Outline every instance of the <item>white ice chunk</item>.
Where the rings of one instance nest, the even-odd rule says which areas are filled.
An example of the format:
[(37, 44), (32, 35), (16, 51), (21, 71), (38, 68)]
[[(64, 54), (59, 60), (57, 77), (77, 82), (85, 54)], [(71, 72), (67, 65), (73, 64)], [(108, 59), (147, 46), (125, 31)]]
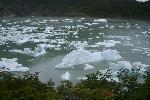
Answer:
[(103, 22), (107, 23), (107, 20), (105, 19), (94, 19), (94, 22)]
[(31, 22), (31, 19), (28, 19), (23, 22)]
[(65, 72), (65, 73), (61, 75), (61, 79), (64, 80), (70, 80), (71, 78), (71, 73), (70, 75), (69, 71)]
[(140, 62), (134, 62), (133, 64), (132, 62), (133, 68), (134, 69), (136, 70), (139, 69), (139, 73), (145, 74), (144, 73), (146, 70), (147, 72), (147, 68), (149, 67), (149, 65), (143, 64)]
[(32, 55), (35, 57), (37, 57), (46, 53), (45, 49), (45, 45), (43, 44), (37, 44), (37, 48), (33, 51)]
[(145, 2), (149, 0), (147, 0), (135, 0), (139, 2)]
[(19, 39), (19, 40), (15, 42), (20, 45), (21, 44), (25, 43), (29, 41), (29, 38), (25, 37), (23, 39)]
[[(30, 48), (24, 48), (24, 50), (19, 50), (15, 49), (13, 50), (9, 50), (10, 52), (14, 52), (18, 53), (25, 54), (35, 57), (37, 57), (46, 53), (46, 49), (45, 51), (46, 47), (44, 44), (37, 44), (37, 46), (33, 52)], [(47, 47), (50, 47), (50, 45), (47, 45)]]
[(25, 71), (29, 71), (29, 68), (21, 66), (23, 65), (21, 64), (19, 64), (15, 61), (17, 61), (17, 58), (9, 59), (5, 58), (1, 58), (0, 65), (0, 71), (20, 71), (24, 72)]
[(121, 44), (121, 42), (119, 41), (109, 40), (105, 40), (102, 42), (95, 43), (95, 44), (100, 46), (111, 47), (116, 45), (117, 44)]
[(95, 67), (91, 65), (87, 64), (85, 64), (84, 70), (94, 69)]
[(72, 46), (76, 48), (83, 48), (87, 46), (88, 46), (88, 42), (86, 41), (80, 42), (82, 41), (72, 41), (69, 46), (71, 47)]
[(86, 77), (78, 77), (75, 79), (80, 80), (86, 80), (88, 78)]
[(116, 74), (120, 71), (118, 70), (125, 69), (131, 70), (132, 68), (132, 66), (130, 62), (124, 61), (120, 61), (116, 63), (110, 63), (110, 68), (112, 71), (113, 76), (114, 75), (118, 75)]
[(131, 64), (130, 62), (124, 61), (120, 61), (116, 63), (110, 63), (110, 69), (112, 70), (112, 74), (115, 75), (117, 75), (117, 72), (119, 72), (119, 70), (124, 69), (128, 69), (130, 72), (132, 68), (133, 69), (138, 70), (139, 68), (139, 73), (145, 74), (144, 73), (147, 69), (149, 66), (149, 65), (142, 64), (141, 62), (135, 62)]
[(122, 58), (118, 53), (118, 51), (109, 49), (105, 50), (101, 53), (101, 55), (104, 60), (116, 60)]
[(85, 50), (81, 48), (81, 49), (74, 50), (68, 54), (64, 57), (61, 63), (55, 66), (57, 68), (65, 68), (72, 67), (76, 65), (83, 64), (91, 62), (94, 62), (104, 60), (116, 60), (121, 58), (121, 57), (116, 50), (112, 50), (108, 49), (109, 50), (105, 50), (102, 52), (95, 52), (93, 53), (89, 51)]

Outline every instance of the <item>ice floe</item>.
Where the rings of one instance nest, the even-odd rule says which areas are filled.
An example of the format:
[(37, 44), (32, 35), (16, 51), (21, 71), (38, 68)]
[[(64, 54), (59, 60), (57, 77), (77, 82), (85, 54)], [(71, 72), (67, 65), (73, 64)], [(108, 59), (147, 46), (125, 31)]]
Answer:
[(140, 52), (140, 53), (149, 57), (150, 57), (150, 48), (147, 48), (137, 47), (133, 49), (131, 49), (135, 52)]
[(87, 46), (88, 46), (88, 42), (86, 41), (80, 42), (82, 41), (72, 41), (69, 46), (71, 47), (72, 46), (76, 48), (83, 48)]
[(80, 80), (86, 80), (88, 78), (84, 76), (85, 77), (78, 77), (75, 79)]
[(95, 67), (91, 65), (87, 64), (85, 64), (84, 70), (88, 70), (96, 68)]
[(21, 66), (23, 65), (18, 63), (17, 62), (18, 59), (17, 58), (9, 59), (5, 58), (1, 58), (0, 63), (0, 71), (20, 71), (24, 72), (25, 71), (29, 71), (29, 68)]
[(113, 75), (117, 75), (119, 71), (123, 69), (127, 69), (131, 70), (132, 66), (130, 62), (124, 61), (120, 61), (116, 63), (110, 63), (110, 68), (112, 72)]
[(115, 46), (117, 44), (121, 44), (121, 42), (119, 41), (109, 40), (105, 40), (102, 42), (94, 43), (98, 46), (102, 46), (109, 47)]
[(19, 50), (15, 49), (13, 50), (9, 50), (10, 52), (14, 52), (18, 53), (25, 54), (35, 57), (37, 57), (46, 53), (45, 47), (46, 48), (44, 44), (37, 44), (37, 46), (33, 52), (30, 48), (24, 48), (24, 50)]
[(65, 73), (61, 75), (61, 79), (64, 80), (70, 80), (71, 78), (71, 73), (70, 75), (69, 71), (65, 72)]
[(139, 70), (139, 73), (145, 74), (143, 73), (148, 70), (149, 65), (143, 64), (140, 62), (135, 62), (133, 63), (132, 64), (132, 68), (136, 70)]
[(116, 50), (112, 50), (108, 49), (109, 50), (105, 50), (102, 52), (95, 52), (93, 53), (89, 51), (85, 50), (81, 48), (81, 49), (74, 50), (68, 54), (64, 57), (61, 63), (55, 66), (57, 68), (64, 68), (73, 67), (73, 66), (86, 63), (99, 61), (104, 60), (116, 60), (121, 58), (121, 57)]
[(139, 70), (139, 73), (144, 74), (144, 72), (148, 69), (149, 65), (143, 64), (141, 62), (137, 62), (131, 63), (127, 61), (120, 61), (116, 63), (110, 63), (110, 68), (112, 72), (112, 75), (116, 76), (118, 73), (119, 71), (120, 73), (120, 70), (124, 69), (128, 69), (130, 71), (132, 70), (130, 69)]
[(139, 2), (145, 2), (149, 0), (147, 0), (135, 0)]
[(107, 20), (105, 19), (94, 19), (94, 22), (103, 22), (107, 23)]

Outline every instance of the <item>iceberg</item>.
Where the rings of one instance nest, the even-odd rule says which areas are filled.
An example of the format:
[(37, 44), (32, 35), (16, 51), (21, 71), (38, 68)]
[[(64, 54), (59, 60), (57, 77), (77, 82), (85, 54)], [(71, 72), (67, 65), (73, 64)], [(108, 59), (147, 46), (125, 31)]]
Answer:
[(135, 0), (139, 2), (145, 2), (149, 0), (147, 0)]
[(116, 63), (110, 63), (110, 68), (112, 72), (112, 75), (115, 76), (116, 76), (121, 69), (126, 69), (131, 70), (132, 68), (132, 66), (130, 62), (124, 61), (120, 61)]
[(118, 51), (109, 49), (105, 50), (101, 53), (101, 55), (104, 60), (115, 60), (123, 58), (118, 54)]
[(107, 20), (105, 19), (94, 19), (94, 22), (103, 22), (107, 23)]
[(136, 62), (132, 63), (133, 66), (132, 67), (133, 69), (138, 70), (139, 68), (139, 73), (144, 74), (146, 70), (147, 71), (149, 67), (149, 65), (143, 64), (140, 62)]
[(34, 52), (33, 55), (35, 57), (39, 56), (46, 53), (45, 49), (45, 45), (43, 44), (37, 44), (37, 47)]
[(15, 42), (19, 45), (20, 45), (29, 41), (29, 38), (26, 37), (26, 38), (21, 39)]
[(131, 63), (127, 61), (120, 61), (116, 63), (110, 63), (110, 68), (112, 72), (112, 75), (116, 76), (118, 74), (119, 70), (124, 69), (128, 69), (130, 72), (132, 69), (137, 70), (139, 69), (139, 73), (143, 74), (146, 72), (144, 71), (148, 71), (147, 70), (149, 66), (149, 65), (142, 64), (141, 62), (137, 62)]
[(25, 67), (21, 66), (23, 65), (16, 62), (18, 59), (17, 58), (9, 59), (5, 58), (1, 58), (0, 65), (0, 71), (21, 71), (22, 72), (29, 71), (29, 68)]
[(84, 70), (94, 69), (95, 67), (91, 65), (87, 64), (85, 64)]
[(121, 44), (121, 42), (119, 41), (109, 40), (105, 40), (102, 42), (94, 43), (98, 46), (100, 46), (111, 47), (115, 46), (117, 44)]
[(72, 67), (76, 65), (88, 63), (93, 62), (104, 60), (116, 60), (122, 58), (118, 53), (116, 50), (112, 50), (108, 49), (109, 50), (105, 50), (102, 52), (95, 52), (93, 53), (89, 51), (85, 50), (81, 48), (80, 49), (74, 50), (68, 54), (64, 57), (61, 63), (55, 66), (57, 68), (65, 68)]
[(46, 53), (46, 52), (45, 48), (48, 47), (52, 47), (50, 45), (38, 44), (37, 45), (37, 46), (33, 52), (30, 48), (24, 48), (24, 50), (19, 50), (15, 49), (13, 50), (9, 50), (9, 52), (14, 52), (18, 53), (25, 54), (35, 57), (37, 57), (41, 55)]
[(72, 75), (68, 72), (70, 71), (65, 72), (65, 73), (61, 75), (61, 79), (64, 80), (70, 80), (71, 76)]

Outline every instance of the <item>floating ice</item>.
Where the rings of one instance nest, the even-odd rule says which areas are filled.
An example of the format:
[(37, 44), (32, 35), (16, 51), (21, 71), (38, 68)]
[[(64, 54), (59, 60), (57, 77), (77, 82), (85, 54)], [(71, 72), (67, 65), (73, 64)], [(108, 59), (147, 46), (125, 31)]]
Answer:
[(145, 2), (149, 0), (147, 0), (135, 0), (139, 2)]
[(103, 22), (107, 23), (107, 20), (105, 19), (94, 19), (94, 22)]
[(15, 42), (20, 45), (29, 41), (29, 38), (25, 37), (24, 38), (17, 41)]
[(46, 53), (45, 49), (45, 45), (43, 44), (37, 44), (37, 47), (34, 52), (33, 55), (35, 57), (39, 56)]
[(44, 33), (52, 33), (50, 32), (54, 30), (54, 27), (47, 26), (45, 29)]
[(53, 22), (57, 22), (59, 20), (53, 19), (49, 21)]
[(98, 25), (100, 23), (92, 23), (92, 25)]
[(119, 70), (123, 69), (127, 69), (130, 71), (132, 70), (130, 69), (139, 70), (139, 73), (144, 74), (145, 70), (146, 72), (147, 70), (149, 66), (149, 65), (142, 64), (141, 62), (135, 62), (131, 64), (130, 62), (124, 61), (120, 61), (116, 63), (110, 63), (110, 68), (112, 71), (112, 75), (116, 76), (119, 71)]
[(102, 60), (116, 60), (121, 58), (121, 57), (116, 50), (112, 50), (108, 49), (109, 50), (105, 50), (102, 52), (95, 52), (93, 53), (89, 51), (85, 50), (81, 48), (81, 49), (74, 50), (68, 54), (64, 57), (61, 63), (55, 66), (57, 68), (64, 68), (73, 67), (73, 66), (86, 63), (99, 61)]
[(89, 26), (93, 25), (94, 24), (88, 23), (84, 23)]
[(88, 46), (88, 45), (87, 41), (82, 41), (84, 42), (78, 41), (72, 41), (69, 46), (71, 47), (72, 46), (76, 48), (83, 48), (87, 46)]
[(114, 29), (114, 26), (111, 26), (108, 28), (113, 29)]
[(70, 75), (69, 71), (65, 72), (65, 73), (61, 75), (61, 79), (64, 80), (70, 80), (71, 78), (71, 73)]
[(105, 40), (102, 42), (95, 43), (96, 45), (101, 46), (101, 45), (107, 47), (111, 47), (116, 45), (117, 44), (121, 44), (121, 42), (119, 41), (109, 40)]
[[(37, 57), (41, 55), (46, 53), (45, 48), (46, 48), (44, 44), (37, 44), (37, 49), (36, 47), (34, 51), (33, 51), (29, 48), (24, 48), (24, 50), (19, 50), (15, 49), (13, 50), (9, 50), (10, 52), (14, 52), (18, 53), (25, 54), (35, 57)], [(48, 44), (47, 48), (49, 46)]]
[(27, 22), (27, 23), (32, 21), (30, 20), (32, 19), (28, 19), (23, 22)]
[(87, 64), (85, 64), (84, 70), (94, 69), (94, 66)]
[(80, 80), (86, 80), (88, 78), (86, 77), (78, 77), (75, 79)]
[(25, 71), (29, 71), (29, 68), (21, 66), (23, 65), (21, 64), (19, 64), (15, 61), (17, 61), (17, 58), (9, 59), (5, 58), (1, 58), (0, 65), (0, 71), (20, 71), (24, 72)]
[(62, 21), (67, 22), (71, 22), (72, 24), (73, 20), (74, 19), (66, 19)]
[(112, 72), (113, 75), (118, 75), (116, 74), (120, 71), (119, 70), (123, 69), (127, 69), (131, 70), (132, 68), (132, 66), (130, 62), (124, 61), (120, 61), (116, 63), (110, 63), (110, 68)]
[(132, 63), (133, 67), (132, 66), (133, 69), (138, 70), (139, 68), (139, 73), (140, 73), (144, 74), (145, 70), (146, 72), (147, 70), (149, 66), (150, 65), (143, 64), (140, 62), (136, 62)]
[(134, 49), (131, 49), (135, 52), (142, 52), (140, 53), (149, 57), (150, 55), (150, 48), (146, 48), (138, 47)]
[(123, 28), (125, 26), (118, 26), (119, 28)]
[[(119, 74), (117, 73), (121, 71), (119, 70), (125, 69), (129, 69), (127, 70), (131, 71), (132, 67), (131, 63), (126, 61), (120, 61), (116, 63), (110, 63), (110, 67), (109, 68), (111, 72), (112, 77), (111, 75), (111, 77), (114, 81), (119, 82), (119, 80), (117, 76)], [(108, 70), (109, 69), (106, 69), (102, 70), (98, 70), (103, 74), (105, 74)], [(110, 81), (112, 80), (108, 79), (106, 80)]]
[(115, 35), (117, 36), (108, 35), (110, 36), (105, 36), (105, 37), (113, 39), (115, 38), (123, 40), (131, 40), (133, 38), (129, 36), (121, 36)]
[(101, 53), (101, 55), (104, 60), (116, 60), (122, 58), (118, 53), (118, 51), (109, 49), (105, 50)]

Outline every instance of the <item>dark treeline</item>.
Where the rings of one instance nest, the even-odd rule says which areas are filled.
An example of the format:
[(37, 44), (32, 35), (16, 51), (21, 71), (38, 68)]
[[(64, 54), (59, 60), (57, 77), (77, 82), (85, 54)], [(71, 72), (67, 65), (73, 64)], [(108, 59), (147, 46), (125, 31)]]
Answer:
[(150, 18), (150, 1), (144, 2), (138, 2), (135, 0), (0, 0), (0, 16), (91, 16), (98, 17), (96, 16), (103, 17), (120, 17), (131, 18)]
[[(38, 78), (38, 73), (32, 74), (28, 72), (24, 73), (22, 76), (13, 74), (9, 72), (0, 72), (0, 100), (149, 100), (150, 96), (150, 73), (146, 71), (145, 75), (139, 74), (138, 70), (134, 70), (130, 71), (126, 69), (122, 69), (120, 73), (119, 72), (117, 76), (119, 81), (117, 82), (112, 79), (110, 70), (109, 70), (104, 74), (98, 71), (94, 73), (85, 76), (88, 78), (86, 80), (82, 80), (76, 84), (74, 84), (70, 81), (61, 81), (59, 85), (57, 87), (55, 84), (51, 79), (47, 82), (46, 83), (42, 83)], [(143, 83), (139, 82), (139, 77), (143, 77)]]

